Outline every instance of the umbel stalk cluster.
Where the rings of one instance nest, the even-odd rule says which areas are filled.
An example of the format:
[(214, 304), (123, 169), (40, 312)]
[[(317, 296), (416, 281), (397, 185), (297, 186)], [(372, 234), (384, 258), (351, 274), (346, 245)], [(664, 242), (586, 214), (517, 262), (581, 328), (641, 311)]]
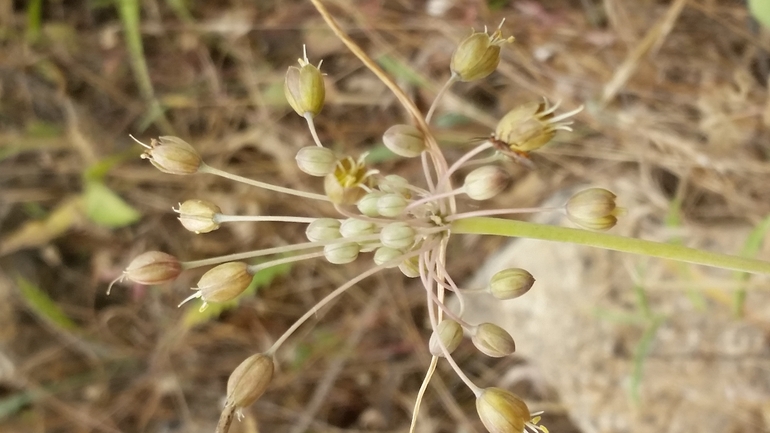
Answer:
[[(244, 293), (256, 271), (281, 264), (322, 259), (339, 266), (361, 259), (373, 262), (369, 269), (331, 292), (289, 327), (266, 351), (252, 355), (236, 366), (228, 382), (225, 406), (217, 430), (226, 433), (235, 415), (258, 399), (269, 387), (274, 372), (275, 354), (297, 329), (331, 301), (362, 280), (381, 271), (399, 272), (422, 283), (432, 332), (427, 344), (433, 357), (415, 406), (412, 431), (424, 391), (439, 362), (446, 362), (475, 395), (478, 417), (490, 433), (521, 433), (525, 430), (548, 433), (521, 398), (502, 388), (478, 386), (456, 363), (451, 354), (466, 336), (483, 356), (506, 357), (517, 349), (512, 335), (494, 323), (470, 323), (462, 319), (466, 296), (484, 290), (501, 301), (517, 299), (532, 289), (536, 278), (524, 269), (508, 268), (494, 275), (486, 287), (463, 288), (447, 270), (447, 245), (453, 234), (466, 233), (518, 236), (577, 243), (752, 272), (770, 272), (768, 263), (599, 233), (613, 227), (622, 213), (612, 192), (597, 187), (579, 192), (561, 207), (462, 210), (464, 203), (487, 201), (507, 189), (511, 179), (505, 164), (518, 163), (534, 167), (528, 156), (550, 142), (558, 130), (570, 130), (571, 118), (583, 107), (558, 114), (559, 103), (551, 104), (546, 100), (528, 102), (509, 111), (486, 140), (449, 162), (428, 126), (443, 94), (454, 82), (482, 80), (497, 69), (502, 46), (513, 43), (513, 37), (503, 37), (501, 25), (493, 33), (474, 31), (458, 45), (450, 61), (449, 77), (425, 116), (336, 24), (319, 2), (312, 0), (331, 28), (373, 72), (389, 86), (414, 117), (414, 124), (395, 124), (383, 132), (383, 144), (398, 156), (416, 160), (424, 175), (421, 184), (412, 184), (402, 177), (382, 172), (366, 164), (366, 155), (341, 155), (324, 146), (313, 123), (324, 107), (325, 91), (321, 63), (313, 65), (304, 53), (297, 66), (289, 67), (285, 77), (284, 92), (291, 108), (306, 121), (313, 143), (299, 150), (295, 160), (301, 172), (323, 179), (323, 192), (301, 191), (243, 177), (207, 165), (192, 145), (177, 137), (160, 137), (147, 143), (142, 156), (163, 172), (175, 175), (213, 175), (314, 202), (337, 210), (337, 219), (273, 215), (226, 215), (216, 204), (203, 199), (187, 200), (175, 209), (184, 227), (201, 236), (229, 223), (273, 221), (304, 225), (308, 242), (187, 262), (160, 251), (149, 251), (133, 259), (119, 279), (150, 285), (172, 282), (185, 270), (210, 266), (184, 303), (200, 298), (202, 310), (209, 304), (229, 301)], [(580, 229), (555, 227), (489, 217), (531, 212), (562, 212)], [(450, 311), (445, 303), (449, 295), (459, 298), (459, 311)], [(463, 180), (461, 185), (452, 185), (458, 174)], [(252, 258), (270, 258), (254, 265)]]

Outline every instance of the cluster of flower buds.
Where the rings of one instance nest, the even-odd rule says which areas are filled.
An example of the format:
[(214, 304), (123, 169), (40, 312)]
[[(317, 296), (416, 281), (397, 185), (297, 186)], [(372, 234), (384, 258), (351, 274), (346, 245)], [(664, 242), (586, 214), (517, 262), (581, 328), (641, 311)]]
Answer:
[[(301, 191), (245, 178), (206, 165), (191, 145), (177, 137), (161, 137), (150, 142), (142, 156), (165, 173), (184, 175), (200, 173), (211, 174), (266, 189), (316, 201), (339, 211), (339, 218), (296, 216), (251, 216), (225, 215), (216, 204), (200, 199), (184, 201), (175, 209), (183, 226), (196, 234), (206, 234), (229, 222), (270, 221), (306, 224), (305, 235), (310, 242), (184, 263), (169, 254), (149, 251), (133, 260), (120, 278), (143, 284), (159, 284), (173, 281), (185, 269), (216, 265), (202, 276), (193, 294), (184, 301), (200, 298), (204, 304), (231, 301), (245, 292), (257, 271), (270, 266), (322, 257), (332, 264), (345, 264), (357, 260), (361, 254), (371, 253), (373, 267), (332, 292), (292, 325), (267, 352), (248, 357), (233, 372), (227, 384), (227, 408), (241, 410), (264, 394), (274, 374), (274, 353), (295, 330), (331, 300), (362, 279), (384, 269), (397, 268), (408, 278), (419, 278), (428, 295), (432, 332), (428, 345), (432, 356), (447, 360), (461, 379), (476, 393), (478, 413), (484, 426), (492, 433), (520, 433), (527, 427), (534, 431), (546, 432), (519, 397), (499, 388), (478, 388), (451, 358), (467, 334), (478, 351), (490, 357), (506, 357), (516, 352), (514, 338), (504, 329), (492, 323), (469, 324), (445, 306), (447, 291), (460, 298), (475, 290), (461, 289), (446, 271), (446, 246), (451, 234), (453, 221), (479, 216), (523, 212), (517, 208), (458, 212), (458, 196), (481, 202), (496, 197), (508, 187), (512, 178), (504, 165), (486, 164), (491, 158), (479, 156), (490, 150), (495, 161), (501, 154), (518, 160), (548, 143), (559, 130), (569, 130), (569, 118), (581, 109), (556, 116), (559, 104), (551, 105), (546, 101), (525, 104), (510, 111), (500, 121), (490, 139), (472, 149), (450, 165), (426, 127), (442, 93), (438, 95), (420, 127), (399, 123), (387, 129), (381, 138), (385, 146), (398, 156), (409, 158), (422, 156), (425, 184), (415, 185), (399, 175), (384, 175), (366, 165), (366, 155), (356, 157), (336, 154), (322, 143), (313, 123), (325, 104), (324, 75), (308, 61), (306, 52), (297, 66), (288, 67), (283, 89), (290, 107), (306, 121), (315, 145), (303, 147), (296, 154), (297, 168), (308, 175), (323, 178), (323, 194)], [(456, 81), (474, 81), (494, 73), (500, 61), (501, 46), (514, 41), (499, 28), (491, 34), (475, 31), (460, 43), (450, 61), (450, 76), (444, 89)], [(576, 194), (564, 208), (570, 220), (582, 227), (600, 231), (614, 226), (619, 212), (611, 192), (595, 189)], [(532, 288), (535, 278), (523, 269), (513, 268), (497, 272), (483, 290), (500, 300), (518, 299)], [(464, 172), (464, 183), (458, 188), (452, 188), (453, 176)], [(259, 264), (249, 264), (249, 259), (266, 256), (279, 257)]]

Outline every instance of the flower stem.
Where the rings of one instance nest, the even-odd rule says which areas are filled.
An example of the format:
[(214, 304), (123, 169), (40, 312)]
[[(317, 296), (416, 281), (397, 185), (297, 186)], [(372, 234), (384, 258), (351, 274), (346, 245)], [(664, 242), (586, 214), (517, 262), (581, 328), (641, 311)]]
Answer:
[(382, 270), (395, 263), (406, 260), (423, 252), (418, 250), (418, 252), (407, 254), (397, 259), (372, 268), (362, 273), (340, 286), (325, 297), (311, 308), (290, 327), (284, 333), (265, 353), (268, 356), (273, 356), (276, 352), (297, 329), (332, 301), (353, 286), (368, 277)]
[(475, 217), (454, 221), (451, 225), (452, 232), (458, 234), (480, 234), (527, 238), (586, 245), (611, 250), (624, 252), (738, 271), (760, 274), (770, 274), (770, 262), (700, 250), (679, 245), (663, 243), (577, 229), (553, 226), (512, 220), (483, 217)]
[(430, 124), (433, 115), (437, 107), (440, 100), (447, 90), (457, 81), (458, 77), (454, 73), (450, 77), (440, 89), (431, 105), (427, 114), (425, 118), (425, 123)]
[(319, 137), (318, 137), (314, 122), (312, 113), (306, 111), (304, 117), (308, 125), (309, 130), (316, 145), (323, 148), (323, 144), (320, 141)]
[(284, 216), (261, 215), (257, 216), (245, 215), (231, 215), (217, 214), (213, 217), (214, 223), (243, 222), (276, 222), (299, 223), (303, 223), (310, 224), (318, 218), (310, 217)]
[(198, 172), (211, 174), (264, 189), (296, 196), (323, 201), (329, 201), (328, 197), (324, 195), (301, 191), (289, 188), (258, 181), (230, 173), (207, 165), (202, 163)]

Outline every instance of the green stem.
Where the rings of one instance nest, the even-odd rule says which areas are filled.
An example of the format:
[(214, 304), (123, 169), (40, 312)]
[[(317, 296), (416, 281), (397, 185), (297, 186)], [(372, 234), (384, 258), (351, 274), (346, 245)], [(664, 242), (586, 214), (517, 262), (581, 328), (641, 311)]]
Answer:
[(770, 263), (759, 260), (699, 250), (682, 246), (626, 237), (604, 233), (511, 220), (485, 217), (473, 217), (452, 222), (451, 229), (454, 234), (478, 234), (528, 238), (585, 245), (612, 250), (726, 269), (759, 274), (770, 274)]

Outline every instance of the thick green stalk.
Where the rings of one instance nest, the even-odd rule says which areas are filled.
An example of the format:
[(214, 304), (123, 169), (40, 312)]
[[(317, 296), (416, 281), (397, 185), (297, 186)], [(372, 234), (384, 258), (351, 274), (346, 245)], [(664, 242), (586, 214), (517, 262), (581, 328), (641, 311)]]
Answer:
[(459, 234), (478, 234), (528, 238), (585, 245), (612, 250), (720, 268), (759, 274), (770, 274), (770, 263), (754, 259), (711, 252), (675, 245), (577, 229), (546, 225), (520, 221), (485, 217), (475, 217), (454, 221), (451, 225), (451, 232)]

